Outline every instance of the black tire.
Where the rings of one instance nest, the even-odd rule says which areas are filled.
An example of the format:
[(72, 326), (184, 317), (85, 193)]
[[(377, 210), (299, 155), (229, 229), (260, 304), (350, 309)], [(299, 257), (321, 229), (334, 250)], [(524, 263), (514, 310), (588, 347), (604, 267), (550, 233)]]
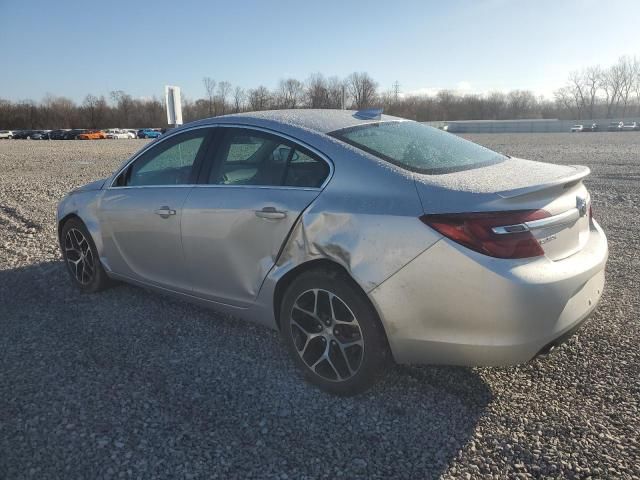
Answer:
[[(76, 287), (85, 292), (90, 293), (98, 292), (112, 286), (114, 282), (108, 277), (101, 264), (95, 243), (83, 222), (76, 218), (71, 218), (63, 224), (60, 241), (63, 258), (72, 282)], [(83, 251), (83, 256), (78, 252)]]
[[(389, 358), (386, 337), (376, 312), (366, 296), (348, 275), (336, 271), (312, 270), (302, 274), (293, 281), (287, 289), (282, 299), (279, 319), (281, 334), (296, 364), (302, 371), (306, 380), (329, 393), (346, 396), (361, 393), (372, 386)], [(308, 315), (298, 308), (306, 302), (310, 306), (313, 302), (313, 315)], [(333, 318), (327, 319), (322, 310)], [(317, 333), (306, 334), (315, 329)], [(315, 354), (321, 359), (316, 361)]]

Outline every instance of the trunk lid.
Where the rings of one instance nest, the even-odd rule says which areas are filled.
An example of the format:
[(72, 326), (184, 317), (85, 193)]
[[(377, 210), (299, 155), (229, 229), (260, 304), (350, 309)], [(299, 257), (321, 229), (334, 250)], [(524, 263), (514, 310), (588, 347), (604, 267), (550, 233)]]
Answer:
[(458, 172), (438, 175), (415, 175), (415, 183), (425, 214), (492, 212), (515, 210), (544, 210), (550, 214), (549, 218), (527, 223), (526, 227), (538, 241), (549, 259), (560, 260), (578, 252), (588, 242), (590, 229), (590, 197), (581, 180), (591, 172), (586, 166), (558, 165), (511, 158), (503, 162), (485, 167)]

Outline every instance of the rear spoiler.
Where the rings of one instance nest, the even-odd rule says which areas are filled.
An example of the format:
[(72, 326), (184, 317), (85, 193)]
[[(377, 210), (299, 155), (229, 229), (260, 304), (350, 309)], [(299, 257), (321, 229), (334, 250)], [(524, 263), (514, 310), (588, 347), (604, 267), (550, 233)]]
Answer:
[(591, 171), (588, 167), (579, 165), (569, 165), (577, 170), (573, 174), (555, 179), (546, 183), (538, 184), (511, 190), (508, 190), (497, 192), (500, 197), (507, 199), (513, 198), (530, 194), (536, 192), (561, 186), (564, 188), (568, 188), (574, 185), (584, 178), (589, 175)]

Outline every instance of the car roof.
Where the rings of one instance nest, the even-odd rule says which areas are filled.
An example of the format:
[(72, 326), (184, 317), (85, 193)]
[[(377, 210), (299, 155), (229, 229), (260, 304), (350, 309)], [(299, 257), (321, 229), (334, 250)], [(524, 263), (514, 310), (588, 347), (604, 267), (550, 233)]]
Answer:
[(407, 121), (400, 118), (388, 115), (381, 115), (374, 118), (359, 118), (355, 110), (307, 109), (290, 109), (288, 110), (277, 110), (241, 113), (209, 118), (186, 124), (184, 127), (207, 124), (232, 123), (236, 124), (269, 127), (279, 130), (287, 127), (297, 129), (310, 130), (316, 133), (324, 134), (349, 127), (384, 121)]

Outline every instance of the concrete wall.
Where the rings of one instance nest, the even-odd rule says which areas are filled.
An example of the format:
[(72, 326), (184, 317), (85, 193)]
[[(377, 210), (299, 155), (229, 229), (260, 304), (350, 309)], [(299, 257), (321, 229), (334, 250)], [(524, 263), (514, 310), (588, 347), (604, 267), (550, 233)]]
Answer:
[[(573, 120), (541, 119), (533, 119), (531, 120), (482, 120), (460, 121), (430, 122), (423, 122), (437, 128), (447, 126), (448, 131), (454, 133), (532, 133), (555, 132), (569, 132), (572, 126), (578, 124), (585, 124), (598, 123), (600, 131), (606, 131), (610, 122), (615, 121), (621, 121), (621, 119), (606, 119), (584, 120), (579, 121)], [(624, 119), (626, 123), (635, 121), (640, 123), (640, 117)]]

